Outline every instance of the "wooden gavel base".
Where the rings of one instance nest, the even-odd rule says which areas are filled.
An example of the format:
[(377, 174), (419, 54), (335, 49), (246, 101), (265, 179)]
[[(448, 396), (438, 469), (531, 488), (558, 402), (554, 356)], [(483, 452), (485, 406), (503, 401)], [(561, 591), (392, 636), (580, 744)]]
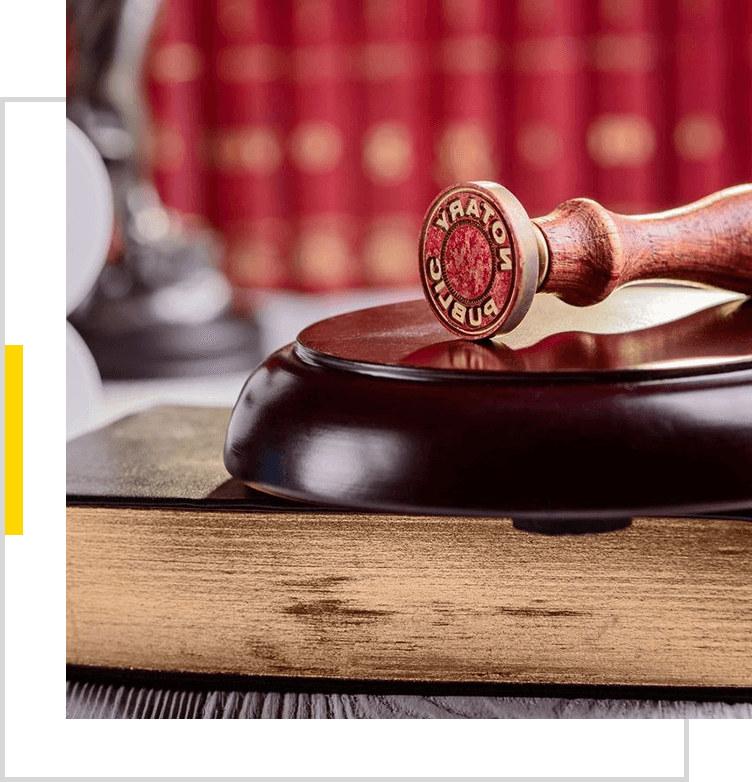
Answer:
[(399, 512), (512, 517), (518, 527), (543, 532), (588, 532), (623, 527), (632, 517), (722, 514), (752, 508), (752, 307), (741, 297), (671, 286), (629, 286), (594, 308), (571, 308), (550, 297), (541, 296), (523, 325), (502, 341), (478, 343), (450, 338), (422, 301), (373, 308), (325, 320), (302, 331), (296, 343), (272, 355), (250, 378), (230, 419), (225, 462), (233, 476), (258, 489), (292, 499), (349, 508)]

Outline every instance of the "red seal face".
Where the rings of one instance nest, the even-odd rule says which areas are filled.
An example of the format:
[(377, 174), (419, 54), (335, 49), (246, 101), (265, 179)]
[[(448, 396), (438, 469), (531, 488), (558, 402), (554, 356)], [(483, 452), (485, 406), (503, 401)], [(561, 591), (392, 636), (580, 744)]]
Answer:
[(421, 233), (420, 252), (421, 278), (427, 300), (442, 324), (455, 334), (473, 339), (488, 337), (497, 333), (513, 308), (517, 290), (518, 260), (515, 238), (509, 219), (503, 212), (492, 192), (471, 183), (452, 187), (440, 194), (428, 210)]

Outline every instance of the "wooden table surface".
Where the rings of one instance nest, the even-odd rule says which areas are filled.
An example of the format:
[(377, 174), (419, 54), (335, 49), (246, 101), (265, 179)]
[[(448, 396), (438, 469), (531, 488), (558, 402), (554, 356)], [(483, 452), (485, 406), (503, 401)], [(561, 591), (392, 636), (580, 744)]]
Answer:
[(469, 718), (486, 719), (678, 719), (748, 719), (752, 718), (752, 703), (699, 702), (686, 700), (659, 700), (483, 696), (313, 692), (289, 692), (164, 686), (132, 685), (126, 682), (109, 683), (84, 679), (72, 679), (67, 682), (66, 717), (74, 719), (108, 719), (125, 718), (158, 719), (461, 719)]

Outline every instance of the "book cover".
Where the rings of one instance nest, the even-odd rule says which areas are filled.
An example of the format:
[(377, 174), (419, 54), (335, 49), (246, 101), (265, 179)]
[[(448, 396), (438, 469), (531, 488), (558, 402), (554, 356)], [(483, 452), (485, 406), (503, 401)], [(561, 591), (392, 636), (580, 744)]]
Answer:
[(418, 682), (484, 684), (739, 688), (752, 686), (752, 620), (747, 609), (752, 593), (746, 564), (752, 551), (752, 524), (738, 520), (637, 519), (628, 530), (589, 536), (543, 536), (516, 531), (508, 518), (465, 518), (354, 512), (301, 505), (249, 492), (228, 477), (220, 461), (229, 409), (166, 406), (141, 412), (69, 443), (68, 449), (67, 574), (67, 663), (77, 666), (340, 681)]
[(207, 101), (208, 145), (211, 151), (212, 168), (206, 183), (211, 196), (211, 220), (222, 233), (226, 246), (225, 270), (241, 305), (247, 304), (243, 294), (252, 289), (273, 288), (289, 284), (291, 277), (288, 261), (291, 228), (288, 197), (289, 172), (286, 166), (285, 139), (291, 119), (289, 113), (289, 91), (286, 81), (288, 61), (285, 38), (288, 26), (279, 3), (240, 3), (221, 0), (216, 4), (205, 4), (205, 26), (210, 32), (207, 57), (214, 70)]
[(432, 130), (435, 156), (433, 166), (434, 191), (462, 181), (483, 180), (497, 181), (500, 172), (507, 169), (504, 151), (509, 132), (504, 117), (508, 110), (502, 75), (508, 56), (508, 50), (501, 32), (508, 30), (512, 9), (510, 2), (480, 3), (473, 0), (447, 0), (432, 7), (427, 26), (433, 42), (432, 61), (431, 111), (427, 118)]
[(190, 13), (180, 13), (179, 3), (171, 0), (162, 7), (155, 22), (155, 34), (145, 63), (146, 93), (151, 115), (143, 118), (149, 125), (149, 157), (156, 186), (166, 205), (183, 213), (189, 219), (201, 225), (208, 211), (207, 193), (205, 183), (208, 165), (205, 140), (205, 118), (208, 107), (204, 99), (205, 84), (211, 78), (212, 62), (206, 57), (207, 29), (197, 12), (199, 4), (189, 1)]
[(292, 286), (302, 291), (321, 292), (351, 287), (360, 282), (360, 266), (356, 259), (359, 205), (360, 195), (357, 191), (359, 97), (354, 87), (351, 45), (355, 35), (355, 20), (351, 5), (343, 0), (294, 0), (290, 19), (292, 46), (289, 74), (294, 119), (285, 145), (291, 167), (291, 189), (287, 192), (288, 206), (295, 218), (295, 236), (291, 257)]
[(665, 138), (669, 114), (665, 110), (665, 99), (670, 93), (665, 84), (666, 57), (661, 34), (670, 4), (637, 0), (630, 2), (599, 0), (591, 20), (589, 63), (592, 73), (593, 101), (586, 134), (587, 151), (592, 161), (598, 200), (610, 210), (628, 214), (654, 211), (667, 200)]
[(678, 2), (676, 8), (675, 37), (675, 113), (672, 131), (673, 148), (676, 160), (676, 204), (689, 203), (734, 183), (731, 176), (730, 157), (732, 139), (729, 135), (724, 117), (729, 75), (727, 68), (728, 54), (730, 48), (723, 22), (724, 4), (707, 0), (696, 2)]
[(728, 77), (725, 87), (725, 128), (729, 138), (731, 165), (731, 183), (734, 184), (752, 181), (752, 5), (746, 0), (727, 0), (723, 19), (724, 29), (728, 45), (727, 59), (728, 67)]
[(584, 144), (588, 97), (585, 78), (584, 5), (577, 0), (555, 0), (555, 2), (523, 2), (516, 5), (514, 44), (512, 55), (514, 151), (512, 173), (513, 191), (531, 216), (545, 215), (568, 198), (593, 196)]
[(433, 194), (429, 173), (432, 160), (431, 129), (427, 120), (430, 106), (427, 51), (423, 41), (427, 9), (425, 0), (382, 0), (364, 4), (362, 41), (359, 49), (360, 87), (363, 97), (364, 122), (359, 143), (361, 158), (359, 162), (363, 195), (363, 233), (360, 254), (363, 266), (363, 279), (368, 285), (380, 287), (391, 285), (417, 284), (419, 280), (416, 259), (417, 240), (424, 211)]

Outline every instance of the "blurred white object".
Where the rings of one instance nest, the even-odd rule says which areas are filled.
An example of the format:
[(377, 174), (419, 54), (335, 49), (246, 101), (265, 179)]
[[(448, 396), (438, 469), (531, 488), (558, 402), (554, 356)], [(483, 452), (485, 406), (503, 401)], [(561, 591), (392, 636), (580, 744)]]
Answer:
[(66, 322), (66, 431), (68, 440), (92, 428), (97, 422), (99, 408), (102, 402), (102, 382), (94, 359), (83, 340), (70, 324)]
[(66, 300), (67, 314), (71, 313), (84, 299), (96, 282), (103, 268), (112, 235), (114, 209), (112, 188), (104, 162), (94, 145), (76, 125), (67, 120), (67, 240), (66, 277), (67, 281)]
[[(92, 143), (78, 127), (68, 119), (67, 124), (67, 235), (66, 279), (66, 311), (69, 315), (85, 298), (95, 284), (104, 266), (113, 230), (114, 203), (110, 179), (101, 156)], [(102, 383), (94, 358), (83, 340), (71, 325), (66, 323), (66, 431), (69, 439), (85, 431), (94, 424), (102, 399)]]

